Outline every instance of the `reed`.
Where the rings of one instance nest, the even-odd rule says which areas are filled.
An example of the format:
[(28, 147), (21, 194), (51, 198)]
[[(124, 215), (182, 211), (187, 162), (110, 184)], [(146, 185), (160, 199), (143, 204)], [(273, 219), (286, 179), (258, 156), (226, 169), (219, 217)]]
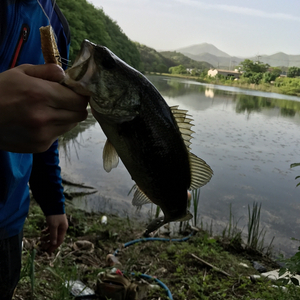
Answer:
[(197, 217), (198, 215), (198, 211), (200, 199), (200, 188), (199, 188), (192, 191), (192, 198), (191, 205), (193, 209), (193, 213), (194, 219), (193, 218), (194, 224), (194, 226), (197, 226), (197, 221), (198, 221)]
[(222, 232), (222, 237), (228, 239), (233, 240), (237, 240), (241, 241), (242, 229), (241, 231), (238, 227), (238, 223), (240, 219), (239, 220), (235, 222), (234, 217), (232, 211), (232, 205), (230, 202), (229, 217), (229, 222), (226, 226)]
[[(248, 229), (247, 246), (255, 250), (262, 251), (264, 248), (264, 242), (266, 231), (264, 228), (260, 229), (260, 220), (261, 204), (254, 202), (253, 205), (252, 212), (249, 205), (248, 206)], [(274, 241), (272, 240), (271, 244)]]

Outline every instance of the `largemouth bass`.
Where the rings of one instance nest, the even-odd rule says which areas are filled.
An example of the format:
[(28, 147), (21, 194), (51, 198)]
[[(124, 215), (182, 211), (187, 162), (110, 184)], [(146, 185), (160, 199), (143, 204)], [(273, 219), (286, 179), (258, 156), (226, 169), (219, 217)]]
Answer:
[(174, 107), (169, 107), (158, 91), (146, 77), (136, 70), (128, 65), (104, 46), (96, 45), (86, 40), (82, 43), (80, 52), (71, 68), (66, 71), (64, 84), (80, 94), (89, 95), (92, 112), (107, 137), (103, 152), (103, 165), (105, 170), (109, 172), (118, 165), (119, 156), (136, 184), (136, 189), (132, 201), (133, 205), (138, 206), (151, 202), (159, 206), (165, 217), (156, 219), (147, 226), (146, 235), (155, 230), (166, 223), (191, 219), (192, 215), (188, 210), (187, 204), (188, 198), (187, 191), (201, 187), (211, 180), (213, 172), (206, 162), (190, 152), (192, 119), (187, 116), (187, 111)]

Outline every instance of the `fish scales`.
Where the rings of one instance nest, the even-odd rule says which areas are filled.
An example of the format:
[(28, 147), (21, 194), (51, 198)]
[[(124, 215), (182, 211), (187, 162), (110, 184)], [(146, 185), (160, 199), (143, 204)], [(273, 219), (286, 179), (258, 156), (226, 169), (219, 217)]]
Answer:
[(157, 90), (147, 78), (121, 60), (105, 47), (97, 45), (85, 40), (82, 44), (80, 53), (71, 69), (67, 70), (64, 84), (81, 94), (91, 96), (90, 104), (94, 115), (108, 139), (103, 152), (103, 161), (104, 167), (107, 172), (118, 165), (118, 157), (120, 157), (126, 168), (137, 185), (137, 189), (134, 195), (133, 204), (138, 206), (150, 202), (159, 205), (165, 216), (150, 224), (147, 229), (148, 233), (158, 228), (163, 224), (173, 221), (190, 219), (192, 216), (187, 208), (187, 189), (192, 188), (197, 188), (207, 183), (210, 179), (213, 173), (209, 166), (202, 160), (190, 153), (189, 148), (191, 136), (191, 119), (187, 117), (186, 111), (181, 110), (176, 107), (170, 108)]
[[(145, 101), (140, 105), (139, 113), (133, 120), (119, 124), (118, 123), (112, 124), (104, 121), (103, 117), (97, 117), (98, 122), (106, 135), (115, 148), (125, 166), (138, 186), (149, 199), (154, 203), (160, 206), (164, 213), (166, 218), (170, 221), (184, 217), (186, 213), (187, 203), (187, 190), (190, 185), (190, 171), (188, 153), (183, 141), (176, 123), (171, 114), (168, 107), (165, 111), (156, 108), (158, 99), (154, 101)], [(143, 92), (143, 94), (144, 99), (150, 96)]]

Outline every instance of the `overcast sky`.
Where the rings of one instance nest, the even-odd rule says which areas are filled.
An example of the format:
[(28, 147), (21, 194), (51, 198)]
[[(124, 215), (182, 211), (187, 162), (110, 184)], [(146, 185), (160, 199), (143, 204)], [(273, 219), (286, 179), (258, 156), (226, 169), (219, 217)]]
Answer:
[(232, 56), (254, 56), (266, 54), (270, 55), (279, 52), (290, 54), (300, 54), (300, 0), (189, 0), (89, 0), (95, 7), (103, 8), (104, 12), (118, 24), (126, 35), (132, 40), (148, 46), (157, 50), (173, 50), (183, 47), (204, 43), (209, 43)]

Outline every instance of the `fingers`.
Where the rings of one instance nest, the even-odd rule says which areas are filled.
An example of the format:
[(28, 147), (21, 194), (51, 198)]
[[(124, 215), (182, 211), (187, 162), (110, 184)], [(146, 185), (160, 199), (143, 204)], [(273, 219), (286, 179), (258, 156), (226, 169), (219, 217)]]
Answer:
[(81, 111), (86, 109), (90, 97), (83, 96), (76, 93), (67, 87), (58, 83), (64, 78), (65, 74), (62, 68), (54, 64), (47, 64), (45, 65), (23, 65), (19, 67), (19, 71), (24, 72), (25, 75), (27, 75), (27, 97), (31, 99), (42, 100), (46, 104), (53, 108), (62, 109), (73, 111)]
[(59, 84), (65, 76), (64, 70), (59, 66), (55, 64), (35, 65), (30, 65), (26, 64), (15, 68), (15, 71), (24, 73), (26, 75), (26, 87), (27, 85), (26, 96), (29, 98), (34, 99), (41, 100), (46, 103), (51, 107), (60, 109), (64, 109), (74, 111), (81, 111), (86, 109), (90, 97), (83, 96), (76, 93), (70, 89), (63, 85)]
[(64, 76), (64, 71), (58, 66), (53, 64), (36, 66), (30, 65), (22, 65), (4, 72), (0, 74), (0, 149), (3, 150), (22, 153), (26, 152), (33, 153), (46, 151), (58, 137), (75, 127), (77, 123), (85, 120), (88, 114), (87, 109), (89, 98), (77, 94), (68, 88), (59, 83)]
[(57, 109), (61, 109), (78, 112), (85, 111), (89, 100), (89, 97), (80, 95), (76, 93), (67, 87), (55, 82), (48, 82), (50, 90), (49, 88), (50, 96), (52, 97), (49, 102), (50, 106)]
[(38, 78), (50, 81), (59, 82), (64, 78), (65, 74), (64, 70), (59, 66), (55, 64), (34, 65), (25, 65), (27, 64), (20, 66), (19, 68), (24, 70), (24, 73), (29, 76), (32, 77)]
[(67, 219), (65, 215), (53, 215), (51, 216), (47, 216), (46, 218), (48, 226), (49, 227), (42, 231), (41, 244), (41, 249), (48, 252), (49, 254), (57, 249), (63, 242), (68, 226)]

